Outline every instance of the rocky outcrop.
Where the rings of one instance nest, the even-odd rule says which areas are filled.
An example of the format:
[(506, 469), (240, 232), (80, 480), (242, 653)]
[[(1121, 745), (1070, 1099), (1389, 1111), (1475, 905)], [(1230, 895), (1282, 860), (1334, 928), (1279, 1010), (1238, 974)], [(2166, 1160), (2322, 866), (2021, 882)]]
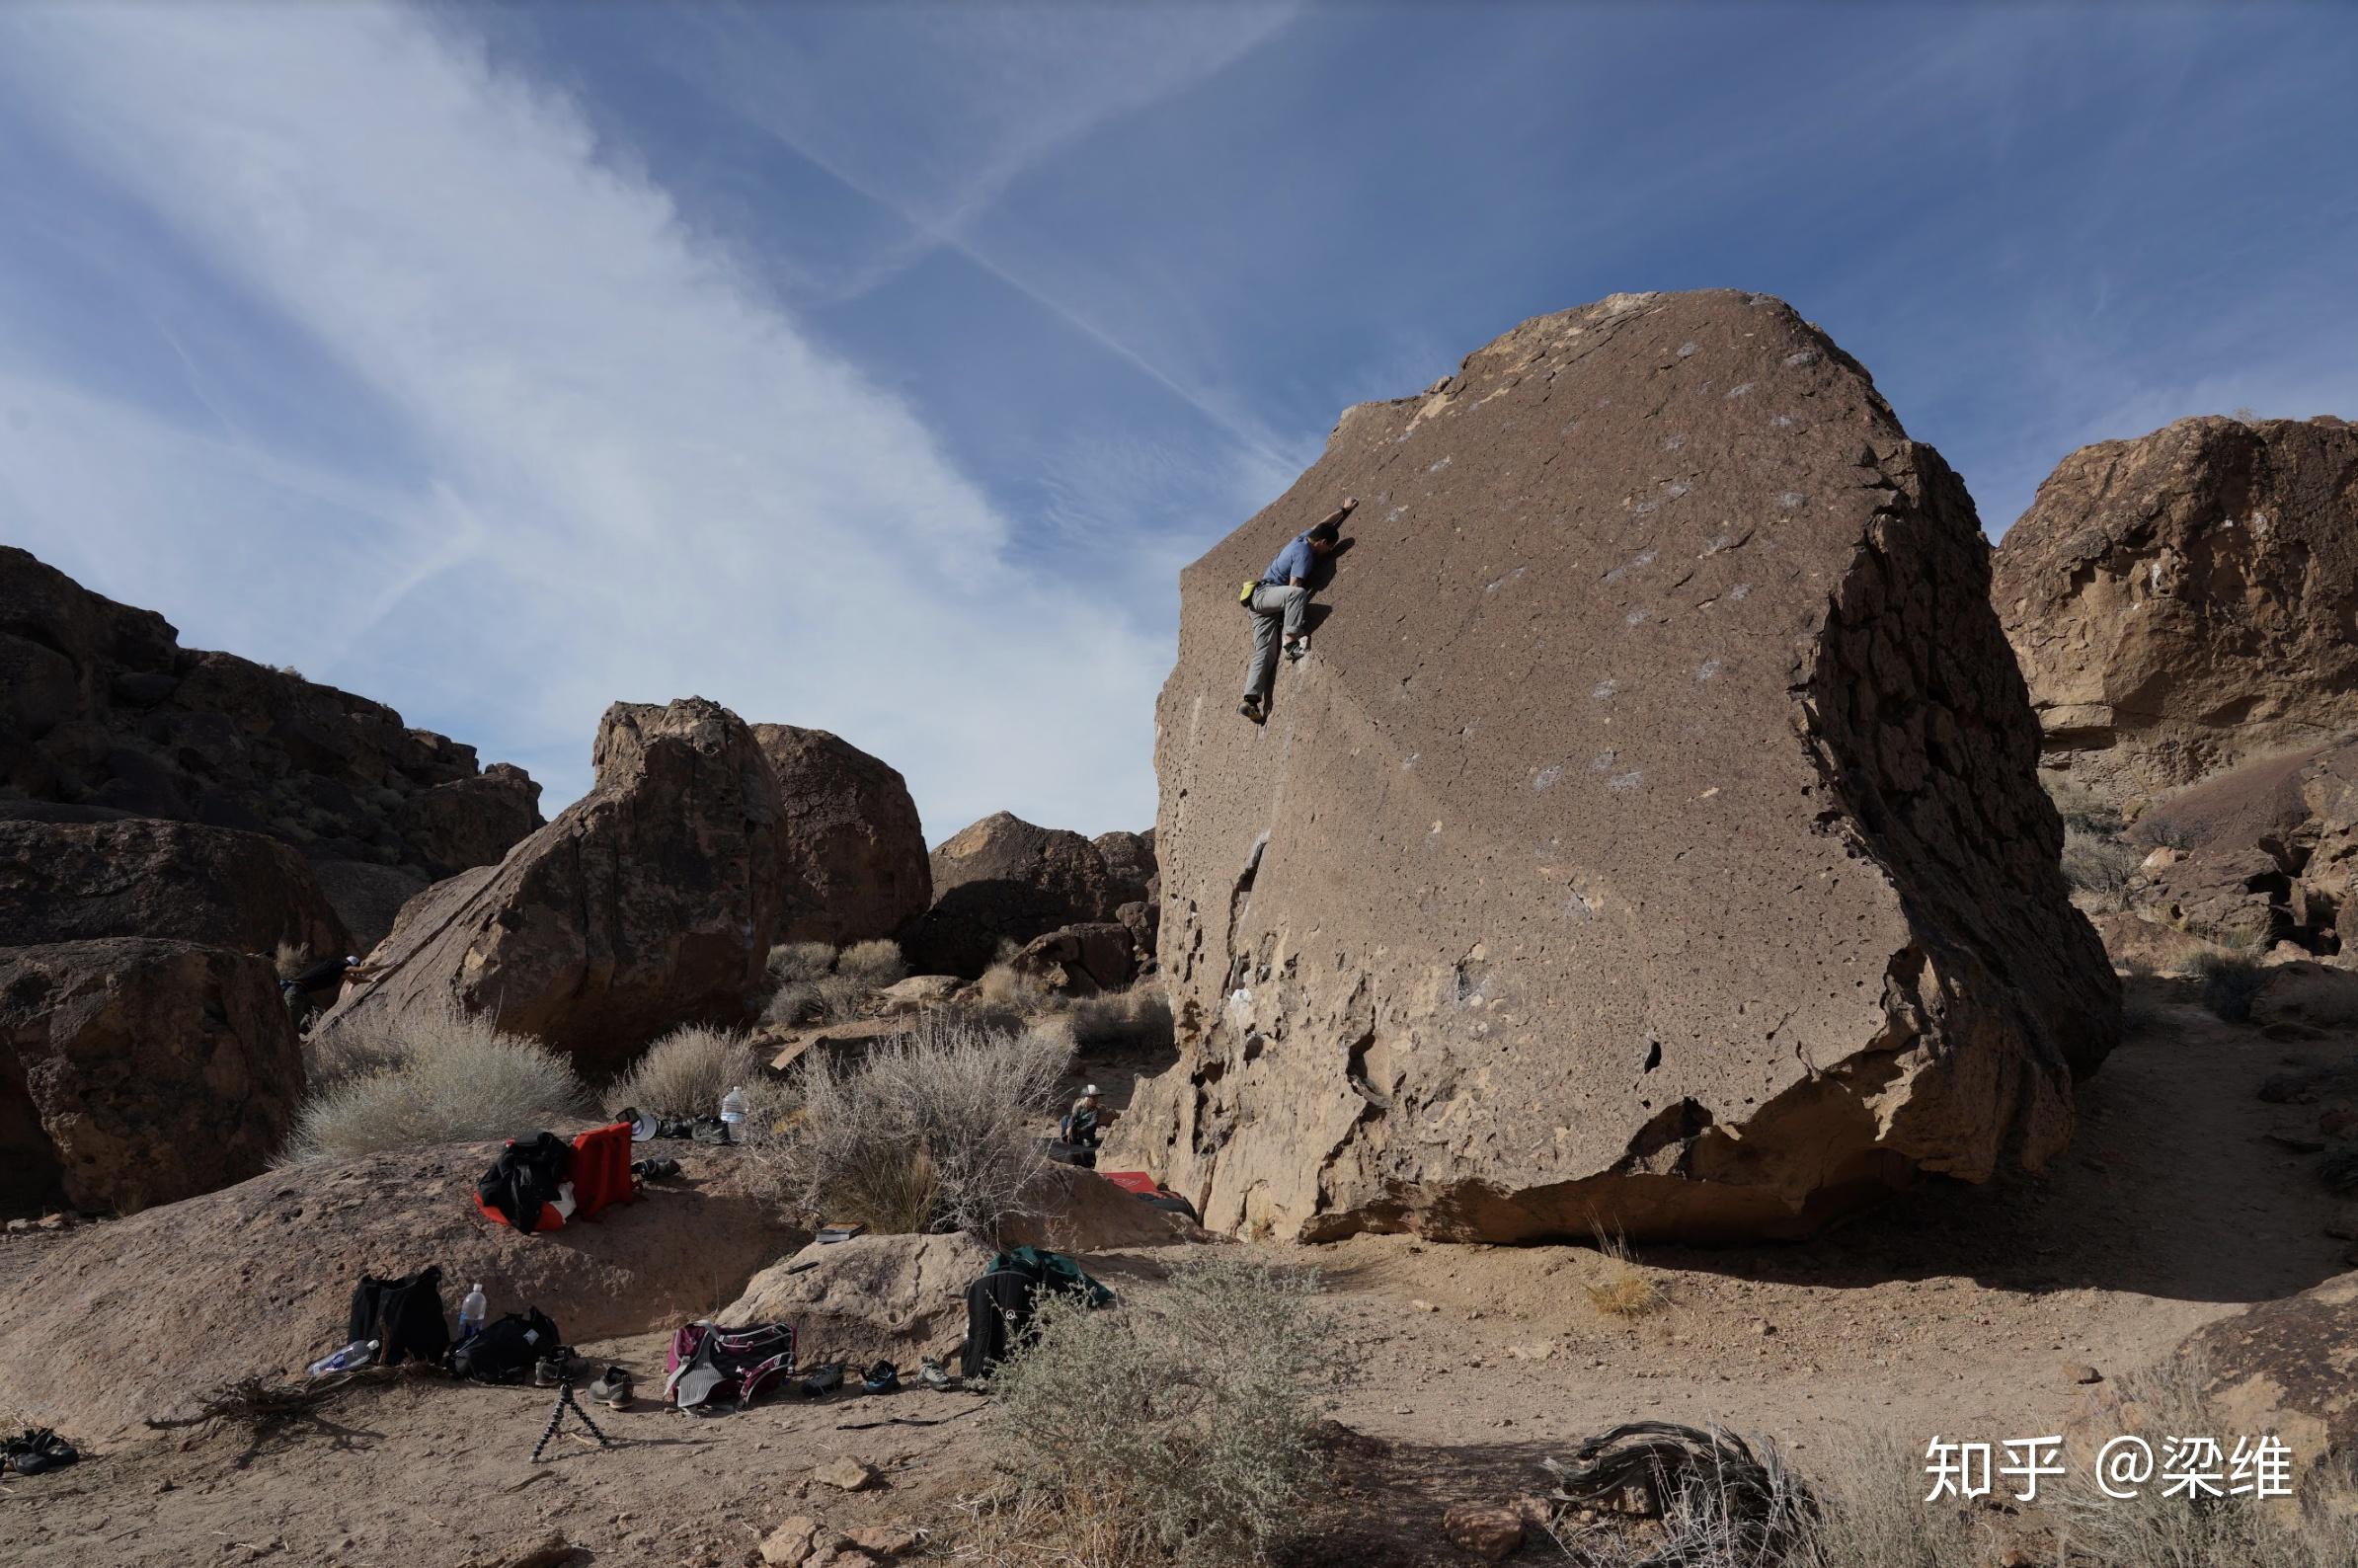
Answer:
[(462, 873), (413, 898), (371, 962), (383, 979), (352, 990), (318, 1027), (377, 1029), (404, 1016), (430, 1018), (450, 1006), (494, 1017), (503, 1030), (532, 1035), (595, 1071), (618, 1066), (660, 1033), (684, 1023), (744, 1025), (762, 985), (765, 959), (782, 915), (777, 870), (781, 810), (776, 779), (747, 728), (731, 712), (703, 698), (686, 698), (664, 707), (617, 703), (604, 715), (594, 749), (595, 784), (590, 792), (494, 865)]
[(2240, 1435), (2273, 1433), (2285, 1440), (2302, 1467), (2330, 1456), (2358, 1453), (2358, 1273), (2347, 1273), (2288, 1297), (2263, 1301), (2197, 1331), (2176, 1354), (2180, 1364), (2200, 1374), (2209, 1407), (2225, 1429)]
[(823, 1245), (816, 1243), (756, 1273), (720, 1320), (731, 1323), (789, 1321), (798, 1325), (798, 1360), (811, 1367), (833, 1361), (855, 1369), (890, 1359), (911, 1373), (921, 1357), (931, 1356), (950, 1364), (966, 1334), (965, 1295), (968, 1287), (989, 1268), (991, 1250), (963, 1235), (873, 1234)]
[[(444, 1307), (453, 1314), (472, 1284), (482, 1283), (494, 1315), (538, 1305), (574, 1343), (673, 1328), (731, 1297), (755, 1271), (800, 1240), (744, 1190), (737, 1154), (676, 1141), (660, 1145), (685, 1169), (643, 1200), (605, 1210), (595, 1222), (533, 1237), (482, 1221), (471, 1203), (477, 1181), (501, 1150), (497, 1143), (457, 1144), (309, 1163), (61, 1238), (37, 1268), (0, 1281), (0, 1381), (23, 1420), (66, 1430), (84, 1442), (141, 1430), (142, 1419), (185, 1417), (205, 1394), (245, 1376), (282, 1382), (338, 1344), (357, 1279), (440, 1266)], [(662, 1373), (642, 1371), (641, 1399), (655, 1395)]]
[(353, 940), (305, 862), (283, 843), (259, 834), (156, 819), (122, 818), (90, 809), (0, 803), (0, 943), (40, 944), (118, 937), (154, 937), (229, 948), (244, 953), (270, 955), (282, 940), (322, 958), (347, 952)]
[(2007, 531), (1995, 559), (1994, 596), (2043, 728), (2046, 764), (2111, 800), (2132, 802), (2272, 752), (2307, 748), (2358, 726), (2358, 427), (2337, 419), (2248, 422), (2215, 417), (2182, 420), (2140, 439), (2099, 442), (2069, 455), (2041, 487), (2033, 507)]
[(1154, 849), (1154, 830), (1150, 827), (1142, 833), (1116, 831), (1101, 834), (1091, 841), (1105, 863), (1118, 904), (1136, 902), (1153, 903), (1159, 898), (1159, 868)]
[(268, 959), (169, 940), (117, 939), (0, 949), (0, 1204), (26, 1206), (56, 1193), (83, 1210), (131, 1212), (204, 1193), (263, 1170), (281, 1144), (304, 1084), (299, 1043), (280, 1000)]
[(1038, 979), (1052, 991), (1070, 996), (1088, 996), (1125, 988), (1136, 976), (1135, 939), (1131, 928), (1119, 922), (1095, 922), (1064, 927), (1032, 940), (1008, 962), (1017, 972)]
[(2358, 876), (2358, 737), (2294, 753), (2259, 758), (2165, 798), (2143, 815), (2132, 834), (2149, 851), (2129, 882), (2126, 898), (2141, 916), (2195, 935), (2261, 951), (2286, 942), (2338, 962), (2358, 958), (2358, 913), (2352, 906), (2353, 879)]
[(828, 732), (776, 724), (756, 724), (750, 731), (776, 776), (781, 798), (781, 871), (785, 910), (778, 940), (842, 944), (889, 936), (928, 907), (932, 899), (931, 872), (918, 812), (900, 772)]
[[(538, 787), (521, 770), (503, 764), (479, 771), (473, 749), (428, 731), (410, 729), (385, 705), (229, 655), (182, 649), (175, 629), (160, 616), (93, 594), (23, 550), (0, 546), (0, 799), (59, 802), (265, 833), (289, 844), (315, 865), (398, 868), (423, 881), (493, 861), (538, 824)], [(363, 941), (372, 939), (369, 910), (356, 906), (339, 912)]]
[[(1966, 490), (1933, 450), (1910, 441), (1862, 368), (1774, 298), (1708, 292), (1621, 297), (1523, 324), (1419, 398), (1347, 410), (1321, 461), (1278, 501), (1183, 573), (1179, 660), (1158, 700), (1160, 965), (1180, 1019), (1181, 1061), (1137, 1097), (1106, 1162), (1145, 1165), (1222, 1229), (1319, 1239), (1372, 1228), (1506, 1241), (1592, 1233), (1715, 1238), (1796, 1233), (1924, 1170), (1974, 1180), (2051, 1160), (2072, 1133), (2074, 1075), (2094, 1069), (2118, 1036), (2118, 982), (2060, 877), (2061, 822), (2035, 780), (2038, 733), (1989, 598), (1988, 549)], [(1359, 499), (1307, 661), (1283, 669), (1265, 728), (1236, 715), (1247, 638), (1235, 586), (1346, 496)]]
[(1114, 874), (1097, 845), (1069, 830), (1042, 828), (1002, 811), (968, 826), (935, 849), (931, 856), (932, 907), (903, 930), (900, 940), (913, 970), (975, 977), (995, 960), (1003, 943), (1022, 944), (1062, 926), (1115, 919), (1118, 906), (1139, 897), (1137, 885)]

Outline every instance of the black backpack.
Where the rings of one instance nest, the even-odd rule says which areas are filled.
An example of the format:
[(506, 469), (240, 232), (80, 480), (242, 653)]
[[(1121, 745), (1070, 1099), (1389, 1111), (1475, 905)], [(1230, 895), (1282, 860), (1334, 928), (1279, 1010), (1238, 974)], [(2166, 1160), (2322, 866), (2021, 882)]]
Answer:
[(484, 1204), (497, 1211), (514, 1229), (530, 1235), (538, 1226), (542, 1206), (554, 1202), (570, 1170), (573, 1147), (544, 1130), (525, 1141), (511, 1141), (479, 1182), (478, 1195)]
[(1112, 1304), (1114, 1294), (1062, 1254), (1025, 1246), (995, 1255), (988, 1271), (974, 1283), (967, 1292), (968, 1335), (962, 1355), (961, 1374), (968, 1379), (982, 1379), (997, 1363), (1005, 1359), (1027, 1339), (1039, 1293), (1045, 1290), (1077, 1296), (1093, 1307)]
[(453, 1350), (451, 1368), (459, 1375), (486, 1382), (507, 1383), (528, 1379), (536, 1361), (561, 1349), (562, 1341), (554, 1322), (535, 1307), (520, 1313), (508, 1313), (488, 1324)]
[(440, 1364), (451, 1345), (439, 1289), (441, 1270), (431, 1266), (409, 1277), (389, 1280), (363, 1276), (352, 1296), (347, 1341), (378, 1340), (378, 1362), (392, 1367), (411, 1357), (430, 1364)]

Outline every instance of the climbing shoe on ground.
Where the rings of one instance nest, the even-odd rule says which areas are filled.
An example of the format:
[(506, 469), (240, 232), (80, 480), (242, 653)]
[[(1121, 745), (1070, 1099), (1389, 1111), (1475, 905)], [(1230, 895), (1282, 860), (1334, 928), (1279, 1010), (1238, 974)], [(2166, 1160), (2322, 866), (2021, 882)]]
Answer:
[(841, 1387), (844, 1380), (844, 1370), (839, 1364), (830, 1364), (814, 1369), (802, 1381), (801, 1390), (805, 1397), (819, 1398)]
[(632, 1376), (626, 1370), (618, 1366), (609, 1366), (601, 1376), (590, 1384), (588, 1391), (592, 1399), (609, 1408), (620, 1410), (628, 1407), (632, 1398)]
[(678, 1160), (667, 1157), (650, 1157), (633, 1162), (631, 1168), (634, 1174), (643, 1180), (663, 1180), (679, 1175), (681, 1168)]
[(931, 1357), (924, 1357), (916, 1376), (918, 1383), (925, 1388), (937, 1390), (950, 1388), (953, 1380), (938, 1361)]
[(551, 1354), (538, 1359), (534, 1366), (533, 1381), (536, 1386), (554, 1387), (574, 1376), (579, 1362), (569, 1347), (560, 1347)]
[(897, 1391), (900, 1385), (899, 1372), (896, 1364), (890, 1361), (881, 1360), (869, 1369), (863, 1379), (862, 1386), (865, 1392), (872, 1395)]
[(20, 1474), (29, 1477), (77, 1462), (80, 1455), (72, 1446), (49, 1429), (27, 1430), (22, 1437), (8, 1442), (5, 1447), (5, 1465)]

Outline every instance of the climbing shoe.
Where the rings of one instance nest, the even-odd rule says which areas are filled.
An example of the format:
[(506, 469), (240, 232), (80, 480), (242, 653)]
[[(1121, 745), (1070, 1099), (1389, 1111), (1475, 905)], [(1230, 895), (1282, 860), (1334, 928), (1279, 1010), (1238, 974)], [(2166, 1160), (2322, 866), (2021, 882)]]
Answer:
[(70, 1444), (49, 1429), (27, 1430), (21, 1438), (8, 1441), (5, 1446), (5, 1465), (21, 1475), (30, 1477), (76, 1462), (80, 1455)]
[(887, 1360), (881, 1360), (869, 1369), (863, 1379), (862, 1386), (865, 1392), (872, 1395), (897, 1391), (901, 1385), (897, 1364)]
[(1239, 705), (1237, 712), (1257, 726), (1265, 723), (1265, 714), (1257, 702), (1247, 700)]
[(819, 1398), (841, 1387), (844, 1380), (844, 1369), (838, 1364), (829, 1364), (814, 1369), (801, 1382), (801, 1392), (807, 1398)]
[(554, 1387), (571, 1379), (577, 1370), (578, 1360), (568, 1347), (558, 1347), (554, 1352), (537, 1360), (534, 1365), (533, 1381), (536, 1387)]
[(1308, 655), (1310, 650), (1307, 638), (1303, 638), (1285, 645), (1284, 654), (1288, 661), (1297, 663)]
[(941, 1390), (951, 1387), (953, 1380), (936, 1358), (924, 1357), (916, 1376), (917, 1383), (928, 1389)]
[(630, 1372), (618, 1366), (609, 1366), (601, 1376), (590, 1385), (588, 1392), (593, 1400), (611, 1409), (620, 1410), (628, 1407), (632, 1399), (633, 1381)]

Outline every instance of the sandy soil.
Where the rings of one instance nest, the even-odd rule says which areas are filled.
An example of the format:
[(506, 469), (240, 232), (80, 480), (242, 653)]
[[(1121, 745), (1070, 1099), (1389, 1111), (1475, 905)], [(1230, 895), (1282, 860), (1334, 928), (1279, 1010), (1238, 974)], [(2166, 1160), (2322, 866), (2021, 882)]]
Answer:
[[(2265, 1105), (2254, 1091), (2271, 1072), (2347, 1058), (2349, 1042), (2282, 1045), (2172, 1005), (2083, 1088), (2083, 1130), (2071, 1155), (2045, 1177), (1982, 1189), (1935, 1183), (1806, 1244), (1716, 1251), (1650, 1249), (1640, 1259), (1671, 1304), (1635, 1322), (1601, 1315), (1582, 1289), (1614, 1267), (1589, 1247), (1468, 1248), (1370, 1236), (1318, 1249), (1256, 1249), (1320, 1269), (1365, 1372), (1336, 1414), (1359, 1434), (1328, 1513), (1347, 1522), (1297, 1561), (1441, 1565), (1467, 1562), (1441, 1538), (1441, 1512), (1458, 1500), (1503, 1501), (1543, 1487), (1535, 1461), (1613, 1422), (1642, 1417), (1725, 1424), (1786, 1440), (1805, 1466), (1863, 1429), (1885, 1429), (1919, 1450), (1931, 1435), (1993, 1439), (2060, 1432), (2087, 1396), (2061, 1368), (2085, 1362), (2111, 1377), (2158, 1358), (2193, 1328), (2247, 1302), (2296, 1292), (2343, 1269), (2342, 1213), (2309, 1173), (2310, 1158), (2269, 1139), (2314, 1125), (2315, 1110)], [(810, 1512), (838, 1527), (887, 1522), (946, 1532), (988, 1473), (989, 1418), (970, 1396), (909, 1391), (886, 1400), (768, 1405), (717, 1422), (692, 1421), (646, 1405), (604, 1423), (622, 1444), (604, 1451), (574, 1439), (538, 1468), (525, 1461), (551, 1408), (549, 1394), (393, 1379), (330, 1408), (321, 1421), (258, 1446), (234, 1431), (168, 1433), (50, 1477), (0, 1480), (0, 1560), (12, 1564), (454, 1564), (560, 1528), (597, 1563), (739, 1564), (784, 1517)], [(1149, 1291), (1169, 1248), (1098, 1255), (1090, 1267), (1120, 1288)], [(813, 1466), (845, 1452), (886, 1470), (882, 1489), (848, 1495), (808, 1479)], [(644, 1372), (661, 1365), (660, 1336), (593, 1348)], [(37, 1267), (45, 1237), (0, 1244), (0, 1273)], [(889, 1415), (946, 1424), (849, 1429)]]

